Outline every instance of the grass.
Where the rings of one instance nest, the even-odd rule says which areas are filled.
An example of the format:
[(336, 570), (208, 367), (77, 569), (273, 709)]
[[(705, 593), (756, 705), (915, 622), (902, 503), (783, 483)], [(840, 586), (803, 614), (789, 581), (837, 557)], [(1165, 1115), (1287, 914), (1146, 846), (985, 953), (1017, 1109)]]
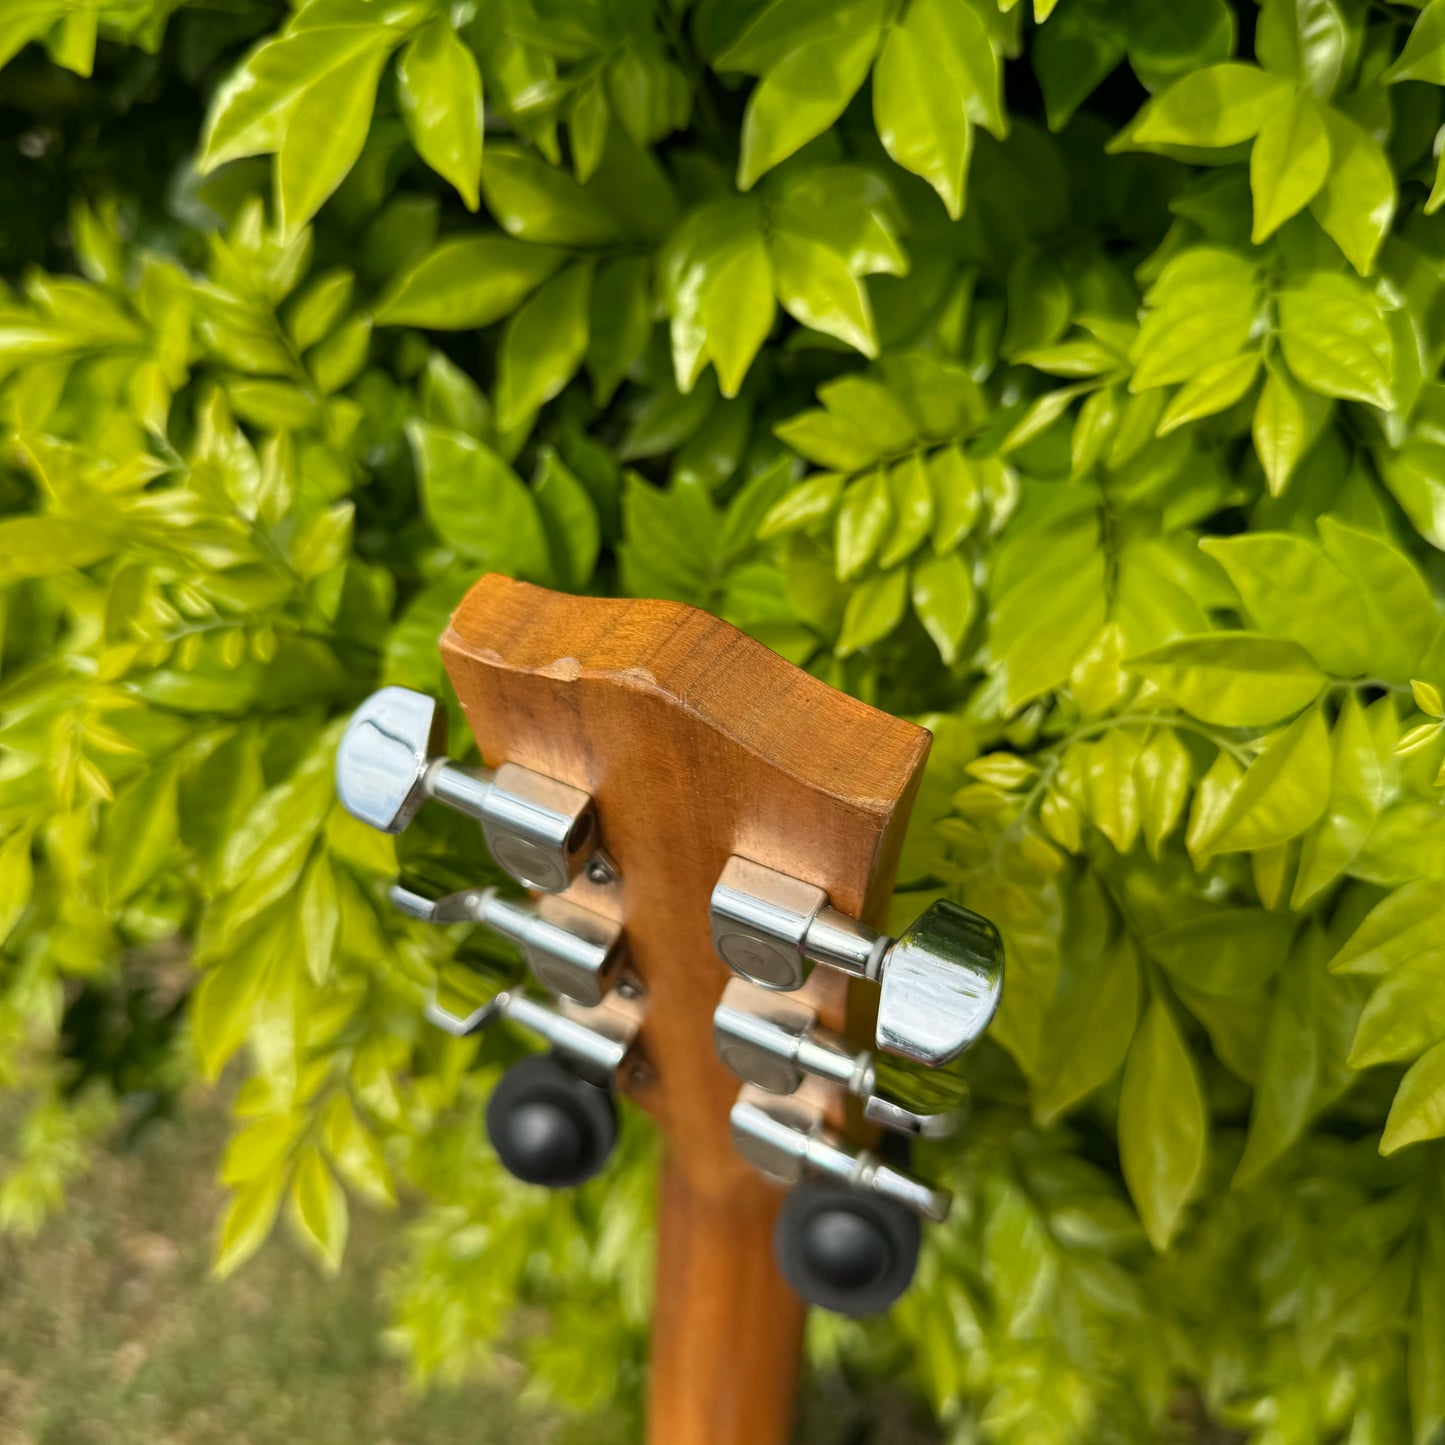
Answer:
[[(94, 1172), (75, 1186), (66, 1212), (48, 1222), (36, 1241), (0, 1240), (0, 1445), (454, 1445), (550, 1445), (564, 1433), (561, 1417), (519, 1402), (520, 1377), (417, 1395), (408, 1389), (403, 1366), (382, 1345), (387, 1316), (381, 1285), (399, 1221), (358, 1208), (343, 1270), (335, 1279), (323, 1277), (279, 1230), (273, 1243), (229, 1281), (215, 1281), (208, 1274), (211, 1231), (222, 1193), (212, 1180), (227, 1126), (220, 1103), (201, 1100), (174, 1122), (156, 1123), (129, 1152), (103, 1156)], [(858, 1400), (841, 1380), (810, 1382), (800, 1414), (800, 1445), (926, 1445), (938, 1439), (900, 1399)]]

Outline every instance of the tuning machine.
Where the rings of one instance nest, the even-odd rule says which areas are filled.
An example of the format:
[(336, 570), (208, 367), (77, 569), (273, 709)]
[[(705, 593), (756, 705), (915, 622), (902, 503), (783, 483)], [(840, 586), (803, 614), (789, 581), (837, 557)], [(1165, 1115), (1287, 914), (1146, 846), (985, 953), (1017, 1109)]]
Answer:
[(834, 1083), (862, 1101), (865, 1119), (899, 1133), (924, 1138), (946, 1137), (959, 1127), (969, 1090), (957, 1072), (924, 1070), (854, 1047), (848, 1040), (819, 1025), (814, 1009), (787, 994), (760, 991), (739, 977), (730, 981), (714, 1014), (714, 1038), (720, 1058), (743, 1080), (774, 1094), (792, 1094), (808, 1075)]
[(736, 855), (729, 860), (711, 896), (710, 913), (714, 948), (735, 972), (763, 990), (794, 991), (804, 983), (814, 963), (880, 983), (876, 1036), (878, 1048), (931, 1068), (949, 1063), (980, 1037), (996, 1012), (1002, 987), (1003, 951), (998, 931), (986, 919), (948, 900), (936, 901), (896, 940), (831, 907), (825, 890)]
[(950, 1210), (951, 1195), (930, 1187), (872, 1150), (858, 1150), (826, 1128), (821, 1106), (798, 1095), (780, 1097), (746, 1085), (730, 1112), (734, 1146), (758, 1171), (791, 1188), (775, 1228), (774, 1247), (781, 1271), (798, 1294), (809, 1303), (852, 1316), (886, 1309), (906, 1290), (913, 1276), (919, 1248), (920, 1219), (943, 1221)]
[(535, 999), (515, 989), (505, 989), (481, 1000), (473, 994), (474, 981), (452, 979), (427, 1006), (428, 1019), (456, 1037), (470, 1036), (500, 1018), (519, 1026), (549, 1046), (551, 1052), (526, 1058), (509, 1068), (487, 1102), (486, 1125), (489, 1139), (506, 1169), (524, 1182), (558, 1188), (578, 1185), (602, 1169), (616, 1141), (615, 1084), (629, 1057), (640, 1026), (640, 1007), (615, 995), (596, 1007), (583, 1007), (565, 1000), (556, 1004)]
[(432, 923), (477, 922), (518, 945), (536, 979), (553, 992), (590, 1007), (601, 1003), (618, 977), (625, 955), (620, 924), (564, 898), (546, 896), (534, 902), (505, 898), (494, 888), (466, 889), (432, 900), (400, 884), (391, 887), (391, 901), (407, 915)]
[(404, 831), (425, 799), (433, 798), (477, 820), (497, 865), (525, 886), (543, 893), (562, 892), (585, 867), (593, 881), (611, 881), (616, 872), (598, 849), (596, 817), (590, 796), (585, 791), (509, 762), (494, 770), (461, 766), (445, 756), (445, 713), (435, 699), (406, 688), (390, 685), (376, 692), (356, 710), (340, 742), (336, 762), (337, 793), (345, 809), (358, 819), (388, 834)]

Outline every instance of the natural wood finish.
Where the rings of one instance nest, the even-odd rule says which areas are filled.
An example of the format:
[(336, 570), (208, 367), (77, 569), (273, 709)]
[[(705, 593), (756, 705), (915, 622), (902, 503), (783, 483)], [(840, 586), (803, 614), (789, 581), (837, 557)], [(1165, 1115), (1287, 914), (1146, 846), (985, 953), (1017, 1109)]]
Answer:
[[(770, 1231), (783, 1195), (736, 1156), (727, 1118), (739, 1084), (714, 1054), (710, 1018), (729, 974), (710, 946), (708, 898), (726, 859), (734, 852), (821, 886), (842, 911), (882, 923), (905, 823), (930, 739), (926, 731), (838, 693), (716, 618), (679, 603), (576, 598), (488, 575), (465, 596), (442, 640), (443, 656), (486, 764), (513, 761), (588, 790), (596, 802), (603, 844), (620, 868), (621, 887), (603, 890), (579, 881), (574, 896), (624, 922), (631, 961), (647, 992), (639, 1045), (646, 1073), (625, 1087), (663, 1128), (670, 1146), (662, 1192), (649, 1437), (654, 1445), (780, 1445), (789, 1433), (803, 1311), (774, 1266)], [(829, 1027), (847, 1027), (847, 985), (840, 975), (817, 969), (807, 989)]]

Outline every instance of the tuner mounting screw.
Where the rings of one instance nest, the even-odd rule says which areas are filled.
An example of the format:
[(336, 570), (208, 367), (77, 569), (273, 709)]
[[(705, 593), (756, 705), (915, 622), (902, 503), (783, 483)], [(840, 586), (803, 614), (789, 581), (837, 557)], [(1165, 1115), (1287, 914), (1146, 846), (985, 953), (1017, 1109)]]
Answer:
[(594, 853), (585, 865), (585, 874), (588, 881), (597, 886), (609, 886), (617, 880), (616, 868), (600, 853)]

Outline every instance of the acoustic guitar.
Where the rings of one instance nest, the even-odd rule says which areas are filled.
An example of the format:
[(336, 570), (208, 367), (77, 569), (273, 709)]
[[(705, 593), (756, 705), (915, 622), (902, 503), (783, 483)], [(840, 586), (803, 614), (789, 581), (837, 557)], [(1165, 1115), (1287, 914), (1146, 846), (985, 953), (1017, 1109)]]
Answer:
[(939, 901), (897, 939), (881, 932), (911, 803), (931, 740), (927, 731), (839, 693), (715, 617), (678, 603), (569, 597), (492, 574), (470, 589), (441, 640), (442, 656), (485, 766), (467, 767), (446, 758), (442, 706), (405, 688), (383, 688), (356, 712), (337, 755), (340, 800), (365, 823), (398, 833), (429, 798), (476, 819), (493, 858), (531, 897), (476, 886), (434, 898), (398, 884), (392, 899), (418, 918), (479, 924), (515, 942), (531, 973), (524, 988), (456, 967), (443, 974), (428, 1014), (440, 1026), (464, 1035), (503, 1017), (548, 1045), (509, 1070), (487, 1104), (488, 1133), (505, 1166), (529, 1183), (568, 1188), (605, 1167), (621, 1094), (650, 1114), (668, 1142), (661, 1188), (648, 1436), (653, 1445), (779, 1445), (789, 1436), (806, 1305), (859, 1314), (887, 1307), (910, 1283), (923, 1221), (944, 1218), (949, 1197), (908, 1172), (907, 1138), (943, 1134), (956, 1125), (964, 1090), (951, 1063), (982, 1034), (999, 1003), (1003, 951), (992, 925), (958, 905)]

